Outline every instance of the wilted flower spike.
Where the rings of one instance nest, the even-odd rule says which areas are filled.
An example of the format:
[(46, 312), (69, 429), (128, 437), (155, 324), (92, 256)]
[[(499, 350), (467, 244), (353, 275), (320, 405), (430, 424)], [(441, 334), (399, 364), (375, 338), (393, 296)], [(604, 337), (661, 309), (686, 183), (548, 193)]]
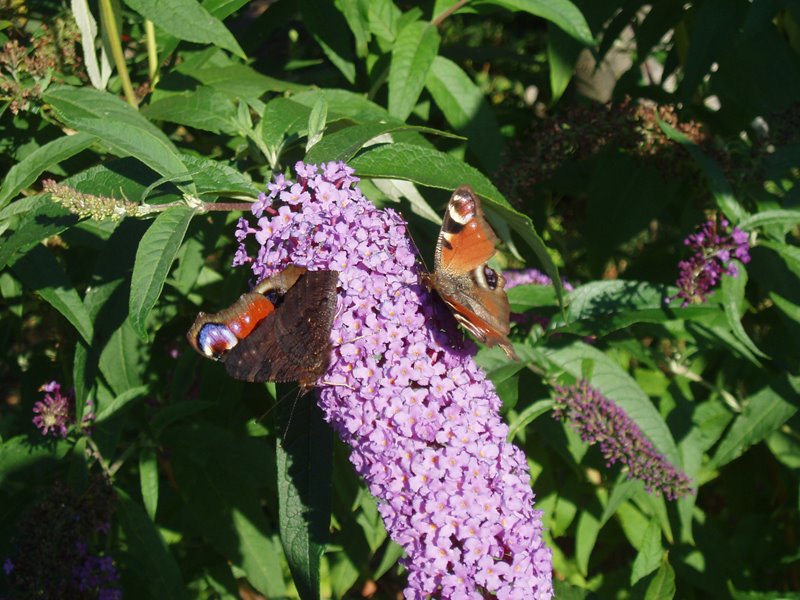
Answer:
[(44, 180), (43, 185), (43, 190), (50, 194), (51, 198), (81, 218), (90, 218), (96, 220), (109, 219), (113, 221), (120, 221), (123, 217), (137, 215), (139, 207), (136, 203), (109, 197), (99, 196), (80, 192), (74, 188), (58, 183), (53, 180)]
[[(237, 236), (259, 245), (250, 267), (259, 280), (293, 263), (315, 269), (334, 269), (340, 272), (338, 310), (331, 335), (333, 346), (331, 365), (320, 381), (319, 402), (327, 419), (352, 450), (351, 461), (379, 501), (379, 509), (391, 537), (405, 548), (408, 573), (407, 598), (552, 598), (551, 553), (542, 541), (541, 514), (535, 510), (525, 455), (506, 440), (508, 429), (497, 414), (501, 403), (491, 383), (473, 361), (474, 344), (464, 340), (448, 310), (420, 284), (417, 258), (401, 217), (391, 210), (379, 210), (361, 195), (351, 168), (337, 162), (318, 166), (296, 164), (297, 183), (279, 180), (268, 190), (278, 205), (253, 207), (258, 227), (240, 223)], [(245, 256), (244, 244), (236, 256)], [(270, 234), (257, 237), (253, 230)]]
[(724, 219), (715, 220), (705, 222), (697, 232), (690, 235), (684, 240), (684, 244), (692, 250), (693, 254), (688, 260), (680, 261), (678, 265), (680, 274), (676, 284), (680, 288), (676, 297), (683, 299), (682, 306), (704, 302), (708, 293), (718, 284), (723, 274), (736, 276), (738, 271), (733, 258), (745, 264), (749, 262), (749, 237), (747, 233), (735, 227), (729, 232), (730, 223)]
[(68, 431), (67, 427), (74, 421), (71, 411), (71, 402), (69, 397), (62, 394), (60, 390), (61, 386), (55, 380), (43, 385), (39, 390), (45, 392), (44, 399), (36, 402), (33, 407), (34, 416), (33, 421), (34, 425), (41, 431), (42, 435), (49, 435), (55, 437), (66, 438)]
[(557, 386), (553, 416), (560, 420), (566, 419), (580, 435), (582, 440), (590, 444), (598, 444), (609, 466), (619, 461), (628, 469), (628, 477), (643, 481), (647, 490), (663, 493), (668, 499), (673, 500), (691, 492), (691, 481), (685, 474), (679, 471), (659, 453), (637, 425), (625, 412), (583, 379), (574, 386)]

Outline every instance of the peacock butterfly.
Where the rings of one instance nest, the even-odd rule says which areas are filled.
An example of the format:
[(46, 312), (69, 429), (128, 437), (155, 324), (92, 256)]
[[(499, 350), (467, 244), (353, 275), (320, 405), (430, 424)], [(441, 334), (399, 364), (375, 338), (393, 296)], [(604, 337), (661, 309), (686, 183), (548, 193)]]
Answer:
[(338, 273), (334, 271), (309, 271), (304, 267), (291, 265), (280, 272), (260, 282), (251, 292), (243, 294), (233, 305), (214, 314), (199, 313), (187, 336), (188, 343), (202, 356), (223, 362), (229, 375), (237, 379), (253, 382), (273, 381), (277, 382), (298, 381), (303, 388), (310, 388), (328, 368), (331, 351), (330, 333), (336, 309), (336, 291)]
[(433, 272), (423, 275), (423, 282), (429, 289), (434, 289), (451, 309), (456, 319), (480, 341), (489, 346), (499, 345), (510, 358), (519, 360), (507, 336), (510, 330), (509, 321), (510, 311), (503, 275), (488, 266), (488, 262), (495, 253), (496, 236), (484, 216), (479, 199), (470, 186), (462, 185), (454, 191), (450, 198), (436, 246)]

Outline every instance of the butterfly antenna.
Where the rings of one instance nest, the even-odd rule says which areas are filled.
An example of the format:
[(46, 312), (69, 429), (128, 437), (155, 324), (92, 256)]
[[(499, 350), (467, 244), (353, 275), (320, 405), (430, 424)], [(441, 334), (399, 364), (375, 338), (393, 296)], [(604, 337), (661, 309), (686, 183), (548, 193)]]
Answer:
[(293, 403), (284, 429), (282, 433), (281, 439), (281, 443), (286, 439), (291, 426), (292, 421), (295, 410), (298, 402), (301, 396), (303, 395), (302, 388), (299, 388), (296, 395)]

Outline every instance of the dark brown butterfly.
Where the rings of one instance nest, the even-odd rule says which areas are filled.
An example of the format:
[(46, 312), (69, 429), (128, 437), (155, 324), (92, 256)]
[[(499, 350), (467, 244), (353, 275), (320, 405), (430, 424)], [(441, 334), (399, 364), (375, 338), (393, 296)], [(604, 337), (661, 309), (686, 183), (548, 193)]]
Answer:
[(452, 310), (456, 319), (480, 341), (488, 346), (499, 345), (511, 359), (518, 359), (508, 338), (510, 310), (503, 275), (490, 268), (487, 263), (495, 253), (496, 236), (484, 216), (478, 197), (468, 185), (462, 185), (453, 192), (446, 211), (436, 248), (433, 273), (424, 275), (424, 282), (429, 289), (435, 289), (439, 295)]
[(253, 291), (243, 294), (232, 306), (213, 314), (199, 313), (187, 336), (190, 345), (203, 356), (223, 362), (229, 375), (237, 379), (253, 382), (273, 381), (277, 382), (296, 381), (304, 388), (310, 388), (328, 368), (331, 352), (330, 333), (336, 309), (336, 291), (338, 273), (334, 271), (309, 271), (303, 267), (292, 265), (258, 284)]

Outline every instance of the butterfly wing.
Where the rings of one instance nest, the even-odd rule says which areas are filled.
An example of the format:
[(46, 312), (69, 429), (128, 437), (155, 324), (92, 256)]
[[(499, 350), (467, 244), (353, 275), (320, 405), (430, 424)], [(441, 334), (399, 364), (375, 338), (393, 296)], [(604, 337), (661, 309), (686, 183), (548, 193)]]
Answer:
[(332, 271), (312, 271), (298, 277), (284, 295), (277, 309), (257, 326), (249, 336), (242, 340), (222, 358), (228, 373), (236, 379), (259, 382), (268, 381), (299, 381), (301, 385), (310, 386), (328, 369), (331, 350), (330, 333), (336, 308), (336, 287), (339, 273)]
[(478, 197), (469, 186), (460, 186), (452, 195), (445, 215), (436, 250), (434, 272), (425, 278), (426, 283), (435, 289), (453, 311), (456, 319), (478, 339), (490, 346), (498, 344), (511, 358), (517, 358), (508, 339), (510, 310), (507, 295), (504, 289), (505, 281), (501, 274), (488, 267), (487, 263), (495, 253), (496, 236), (484, 216)]

